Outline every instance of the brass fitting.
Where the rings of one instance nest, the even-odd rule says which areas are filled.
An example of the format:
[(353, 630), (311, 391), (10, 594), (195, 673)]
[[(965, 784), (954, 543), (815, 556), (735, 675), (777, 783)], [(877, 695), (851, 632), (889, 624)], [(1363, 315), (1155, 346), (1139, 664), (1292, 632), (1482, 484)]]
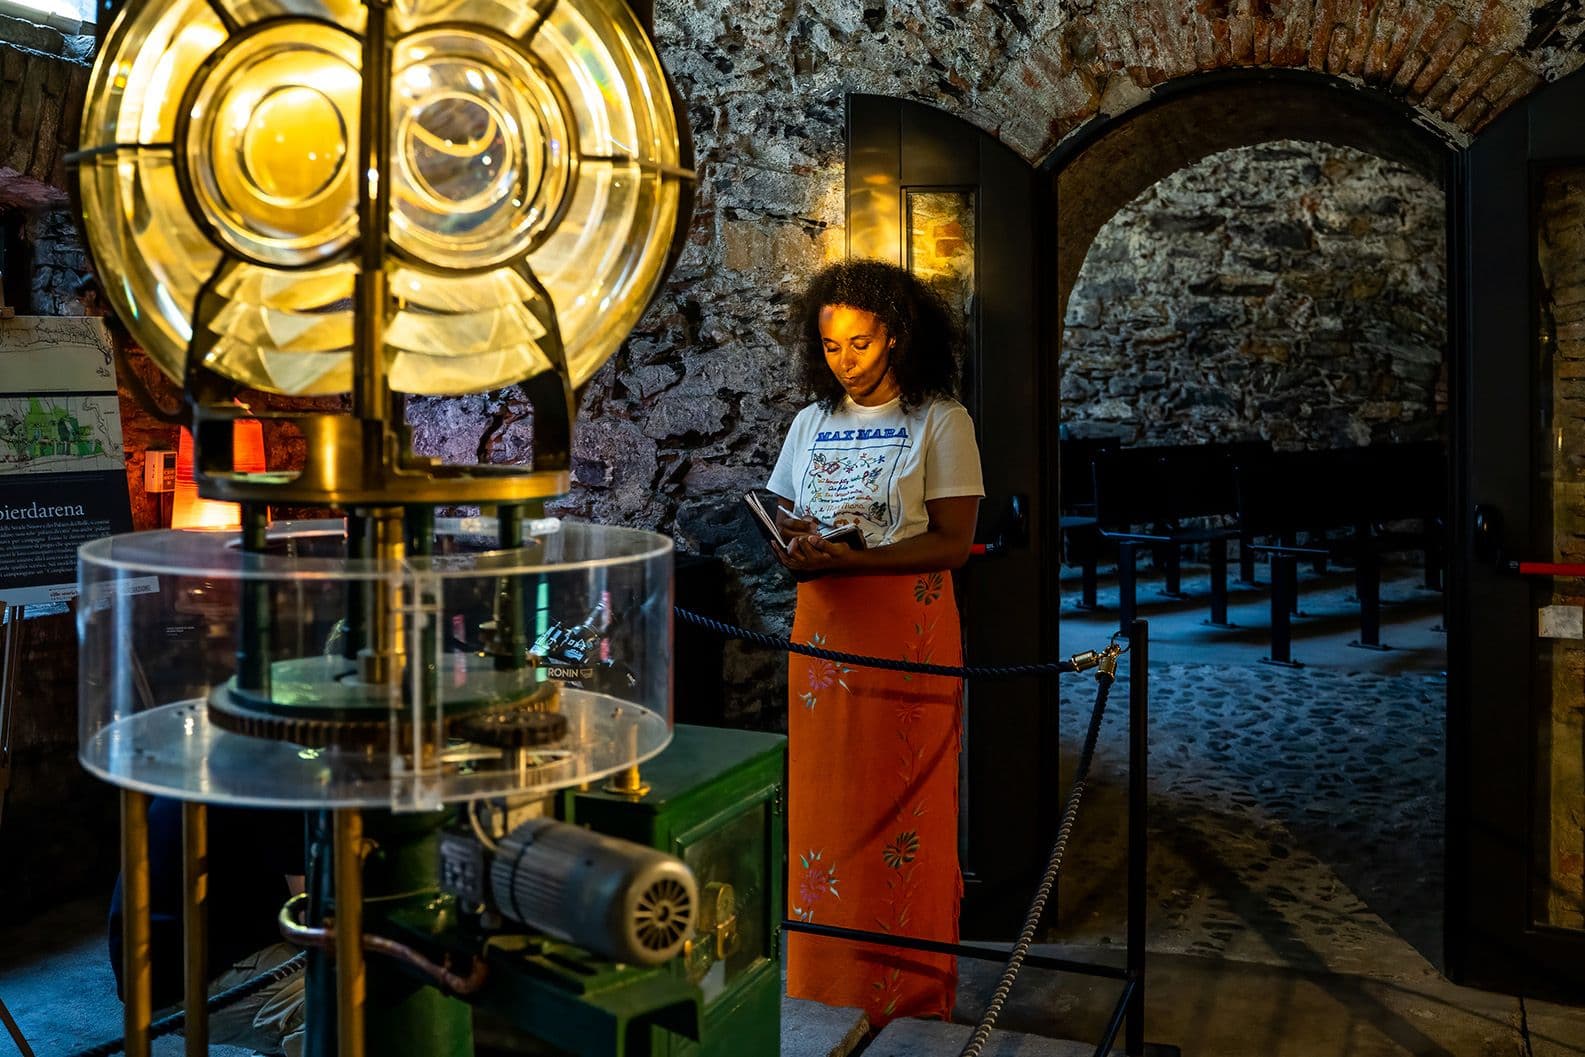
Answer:
[(1083, 672), (1096, 667), (1101, 663), (1101, 654), (1094, 650), (1089, 650), (1074, 655), (1070, 658), (1070, 662), (1073, 666), (1075, 672)]
[(1104, 649), (1097, 664), (1099, 670), (1097, 675), (1103, 675), (1115, 679), (1118, 657), (1125, 651), (1114, 642)]

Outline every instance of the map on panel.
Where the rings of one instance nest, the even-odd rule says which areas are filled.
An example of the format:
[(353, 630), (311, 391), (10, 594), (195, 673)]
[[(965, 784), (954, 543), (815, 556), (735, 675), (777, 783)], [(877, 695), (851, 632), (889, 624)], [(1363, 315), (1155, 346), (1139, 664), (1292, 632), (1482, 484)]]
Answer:
[(0, 474), (88, 470), (121, 470), (124, 464), (117, 398), (113, 396), (0, 396)]
[(0, 603), (29, 606), (59, 602), (76, 595), (76, 552), (81, 543), (132, 529), (128, 481), (112, 344), (103, 320), (86, 317), (18, 317), (0, 320)]
[(19, 317), (0, 321), (0, 474), (124, 470), (125, 462), (110, 338), (101, 319), (86, 317)]

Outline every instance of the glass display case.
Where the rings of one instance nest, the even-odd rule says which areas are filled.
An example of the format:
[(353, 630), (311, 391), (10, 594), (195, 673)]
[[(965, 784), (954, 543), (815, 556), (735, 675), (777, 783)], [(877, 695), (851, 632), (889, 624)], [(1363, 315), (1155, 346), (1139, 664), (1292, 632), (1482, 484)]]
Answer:
[[(634, 530), (543, 519), (527, 522), (521, 547), (502, 549), (495, 519), (441, 519), (422, 553), (391, 561), (348, 558), (344, 522), (284, 522), (270, 527), (262, 550), (244, 552), (239, 533), (170, 531), (111, 537), (82, 549), (80, 621), (81, 760), (91, 771), (118, 785), (190, 800), (270, 806), (361, 805), (415, 810), (478, 797), (557, 789), (598, 779), (657, 754), (670, 738), (671, 544), (666, 538)], [(381, 659), (357, 636), (367, 612), (384, 612), (397, 652)], [(369, 669), (378, 661), (393, 669), (381, 678)]]

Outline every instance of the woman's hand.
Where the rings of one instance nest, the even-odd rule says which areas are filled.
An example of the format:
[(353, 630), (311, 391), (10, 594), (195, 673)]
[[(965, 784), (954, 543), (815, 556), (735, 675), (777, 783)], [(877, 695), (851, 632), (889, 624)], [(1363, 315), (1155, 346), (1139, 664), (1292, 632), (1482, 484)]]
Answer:
[(814, 573), (834, 571), (851, 566), (853, 554), (859, 553), (847, 544), (828, 540), (815, 533), (811, 533), (793, 537), (789, 546), (787, 565), (796, 571)]
[(812, 519), (795, 517), (789, 508), (783, 505), (783, 500), (778, 499), (775, 506), (775, 517), (776, 523), (784, 538), (790, 539), (818, 532), (818, 526)]

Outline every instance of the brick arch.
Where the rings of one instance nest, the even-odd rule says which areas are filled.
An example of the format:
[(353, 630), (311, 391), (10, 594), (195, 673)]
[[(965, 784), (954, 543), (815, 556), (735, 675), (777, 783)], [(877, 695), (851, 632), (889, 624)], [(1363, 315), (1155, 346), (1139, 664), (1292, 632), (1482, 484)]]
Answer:
[(1464, 139), (1544, 82), (1540, 60), (1525, 43), (1535, 33), (1534, 0), (1129, 0), (1094, 0), (1038, 37), (994, 83), (976, 96), (975, 108), (1004, 141), (1034, 161), (1043, 160), (1080, 127), (1102, 115), (1116, 116), (1147, 100), (1160, 85), (1197, 74), (1241, 68), (1305, 70), (1384, 91), (1411, 106), (1424, 120)]
[(1121, 208), (1158, 181), (1206, 157), (1225, 150), (1284, 139), (1314, 141), (1349, 147), (1408, 165), (1442, 187), (1458, 145), (1449, 133), (1427, 127), (1416, 110), (1377, 91), (1352, 86), (1336, 78), (1299, 71), (1231, 71), (1172, 83), (1146, 103), (1117, 118), (1092, 122), (1053, 151), (1042, 167), (1056, 200), (1056, 238), (1057, 320), (1065, 317), (1068, 298), (1092, 243), (1102, 226)]

